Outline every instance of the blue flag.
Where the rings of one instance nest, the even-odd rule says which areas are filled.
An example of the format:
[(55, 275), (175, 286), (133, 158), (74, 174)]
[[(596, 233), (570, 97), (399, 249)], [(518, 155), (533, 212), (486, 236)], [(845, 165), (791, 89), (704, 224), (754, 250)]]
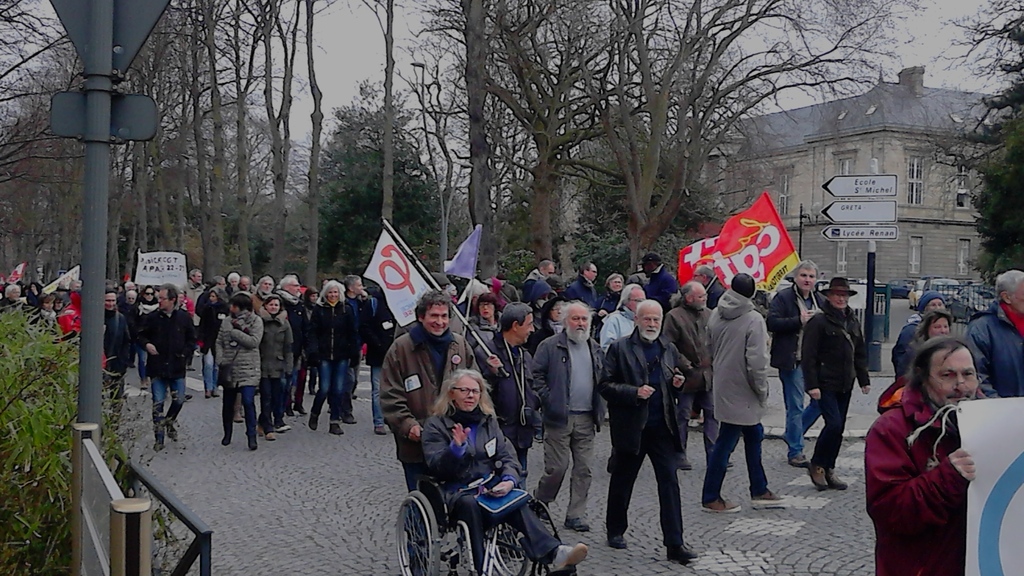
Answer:
[(482, 227), (481, 225), (476, 225), (471, 233), (458, 249), (454, 257), (450, 260), (446, 260), (444, 264), (444, 273), (454, 276), (470, 279), (476, 277), (476, 269), (479, 245)]

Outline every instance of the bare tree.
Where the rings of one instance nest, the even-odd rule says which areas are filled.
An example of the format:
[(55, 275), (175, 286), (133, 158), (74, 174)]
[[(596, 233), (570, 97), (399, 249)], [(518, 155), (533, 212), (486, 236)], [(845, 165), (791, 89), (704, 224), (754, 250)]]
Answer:
[(320, 162), (321, 142), (324, 116), (322, 110), (323, 95), (318, 83), (314, 63), (314, 47), (313, 36), (316, 0), (306, 0), (305, 8), (306, 20), (305, 36), (307, 59), (307, 71), (310, 90), (313, 100), (313, 110), (311, 114), (312, 129), (308, 171), (308, 188), (306, 197), (309, 208), (309, 242), (306, 281), (312, 285), (316, 285), (319, 251)]
[(609, 44), (614, 71), (601, 110), (602, 122), (625, 185), (631, 259), (633, 263), (663, 234), (691, 195), (705, 192), (704, 169), (709, 157), (735, 133), (740, 121), (790, 91), (837, 90), (870, 80), (877, 70), (869, 60), (883, 54), (899, 0), (811, 0), (797, 4), (781, 0), (692, 0), (683, 3), (666, 0), (612, 0), (612, 30), (620, 39)]

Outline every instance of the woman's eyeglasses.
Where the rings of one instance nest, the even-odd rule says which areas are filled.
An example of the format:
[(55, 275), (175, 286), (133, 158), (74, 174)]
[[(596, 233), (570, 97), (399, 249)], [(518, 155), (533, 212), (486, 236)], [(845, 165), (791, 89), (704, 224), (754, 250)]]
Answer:
[(478, 396), (481, 394), (481, 390), (472, 388), (460, 387), (452, 387), (451, 389), (459, 392), (465, 395), (470, 396)]

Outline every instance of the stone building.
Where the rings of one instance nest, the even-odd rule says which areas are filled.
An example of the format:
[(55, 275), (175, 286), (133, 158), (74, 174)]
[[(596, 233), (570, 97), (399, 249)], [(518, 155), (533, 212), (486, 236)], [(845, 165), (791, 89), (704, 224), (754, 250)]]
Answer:
[(823, 238), (822, 229), (831, 222), (819, 213), (835, 199), (821, 186), (833, 176), (853, 174), (897, 174), (899, 240), (878, 242), (876, 274), (879, 281), (935, 275), (965, 280), (978, 277), (972, 265), (980, 248), (970, 196), (979, 178), (956, 163), (949, 152), (958, 132), (970, 129), (981, 113), (980, 94), (923, 86), (924, 67), (901, 70), (898, 83), (881, 82), (862, 95), (753, 118), (743, 126), (743, 140), (726, 161), (724, 184), (728, 189), (752, 192), (769, 189), (795, 243), (799, 243), (801, 215), (803, 211), (802, 257), (816, 261), (825, 277), (843, 275), (859, 279), (866, 276), (867, 241), (833, 241)]

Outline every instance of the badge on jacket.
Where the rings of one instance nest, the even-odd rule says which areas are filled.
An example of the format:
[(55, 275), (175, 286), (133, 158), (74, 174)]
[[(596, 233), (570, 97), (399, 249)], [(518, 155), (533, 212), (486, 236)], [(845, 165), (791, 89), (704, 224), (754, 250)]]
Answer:
[(415, 374), (405, 379), (404, 383), (405, 391), (410, 392), (420, 389), (423, 386), (418, 376)]
[(488, 457), (493, 457), (496, 453), (496, 438), (493, 438), (485, 444), (486, 453)]
[(453, 364), (457, 366), (458, 365), (462, 362), (462, 359), (460, 355), (456, 354), (452, 356), (451, 360)]

